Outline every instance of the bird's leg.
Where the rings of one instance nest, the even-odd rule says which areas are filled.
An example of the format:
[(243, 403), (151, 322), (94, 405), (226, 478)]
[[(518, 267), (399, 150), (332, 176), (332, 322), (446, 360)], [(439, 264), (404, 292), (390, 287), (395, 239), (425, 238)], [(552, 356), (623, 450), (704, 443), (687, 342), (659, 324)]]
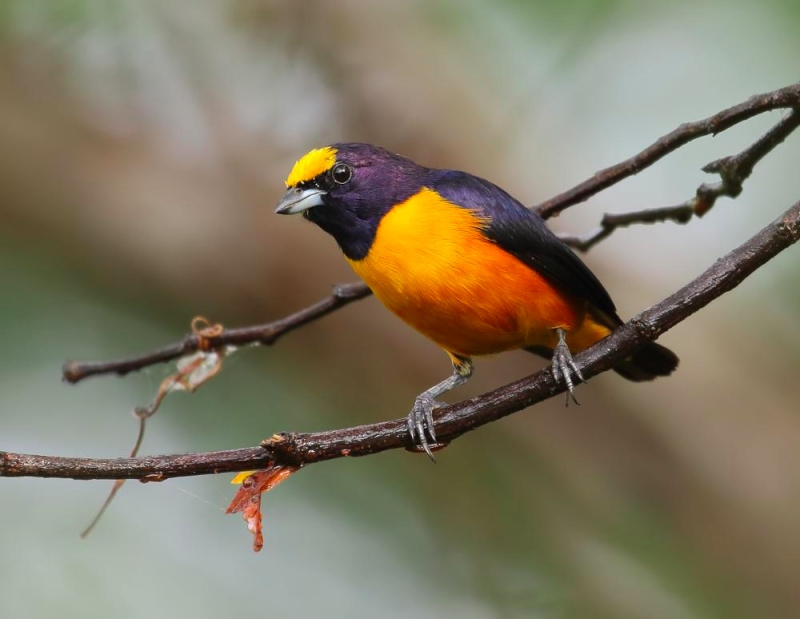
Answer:
[(422, 448), (433, 462), (436, 461), (429, 446), (426, 434), (430, 437), (431, 441), (436, 442), (433, 417), (432, 413), (435, 408), (444, 405), (435, 399), (450, 390), (467, 382), (473, 373), (473, 365), (469, 358), (455, 356), (451, 354), (451, 358), (453, 362), (454, 373), (448, 378), (425, 391), (417, 397), (414, 405), (407, 418), (407, 427), (413, 442)]
[(575, 363), (566, 341), (566, 331), (561, 328), (554, 329), (558, 336), (558, 342), (553, 353), (551, 365), (551, 370), (556, 383), (564, 382), (567, 388), (566, 399), (567, 406), (571, 396), (576, 405), (580, 405), (574, 395), (574, 387), (571, 375), (574, 372), (577, 382), (585, 382), (584, 377)]

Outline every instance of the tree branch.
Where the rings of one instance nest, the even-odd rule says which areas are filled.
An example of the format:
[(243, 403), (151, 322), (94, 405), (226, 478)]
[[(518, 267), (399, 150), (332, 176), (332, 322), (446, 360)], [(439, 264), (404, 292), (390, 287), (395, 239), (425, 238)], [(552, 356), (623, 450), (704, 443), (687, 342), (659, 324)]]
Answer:
[[(332, 431), (302, 434), (279, 434), (266, 441), (259, 447), (195, 454), (114, 459), (65, 458), (0, 452), (0, 477), (52, 477), (82, 479), (139, 479), (143, 481), (160, 481), (168, 478), (266, 468), (275, 465), (299, 466), (346, 456), (361, 456), (397, 448), (413, 448), (406, 426), (404, 419)], [(633, 318), (602, 341), (575, 357), (576, 364), (587, 378), (612, 368), (619, 361), (645, 342), (653, 340), (741, 282), (768, 261), (800, 239), (800, 200), (775, 221), (736, 249), (717, 261), (700, 276), (664, 300)], [(563, 386), (555, 382), (549, 370), (545, 370), (475, 398), (437, 410), (436, 434), (444, 444), (472, 430), (563, 392)]]
[(711, 210), (719, 197), (736, 197), (741, 193), (744, 181), (751, 175), (756, 164), (765, 156), (785, 140), (800, 124), (800, 108), (791, 111), (758, 140), (738, 154), (715, 160), (702, 168), (703, 172), (720, 174), (720, 181), (713, 184), (704, 183), (697, 189), (694, 197), (680, 204), (672, 206), (646, 209), (627, 213), (606, 213), (597, 229), (583, 236), (572, 236), (566, 235), (559, 237), (568, 245), (580, 251), (587, 251), (596, 244), (607, 238), (619, 227), (625, 227), (635, 224), (647, 224), (668, 221), (686, 225), (694, 216), (701, 217)]
[(682, 224), (688, 223), (693, 217), (695, 213), (690, 203), (693, 199), (675, 206), (660, 207), (625, 213), (604, 213), (599, 227), (584, 235), (559, 235), (560, 239), (569, 246), (581, 252), (586, 252), (595, 245), (609, 237), (618, 228), (638, 224), (646, 224), (672, 221)]
[(188, 335), (181, 341), (136, 357), (112, 361), (67, 362), (62, 369), (63, 381), (74, 384), (91, 376), (107, 374), (116, 374), (122, 376), (130, 372), (139, 370), (152, 365), (173, 360), (201, 350), (201, 339), (206, 350), (216, 350), (228, 346), (257, 345), (272, 346), (281, 336), (318, 319), (350, 303), (370, 295), (371, 291), (364, 283), (336, 284), (331, 295), (310, 306), (279, 320), (262, 325), (224, 330), (217, 336), (202, 338), (197, 335)]
[(726, 109), (704, 120), (682, 124), (633, 157), (595, 173), (592, 177), (572, 188), (534, 207), (545, 218), (552, 217), (569, 207), (582, 202), (603, 190), (623, 180), (640, 172), (689, 142), (701, 137), (720, 133), (752, 117), (771, 110), (800, 107), (800, 82), (772, 92), (754, 96), (744, 102)]
[[(188, 335), (181, 341), (136, 357), (111, 361), (69, 361), (62, 368), (63, 381), (74, 384), (91, 376), (110, 374), (124, 375), (152, 365), (177, 359), (196, 352), (204, 345), (206, 350), (217, 350), (229, 346), (241, 346), (251, 344), (270, 346), (285, 334), (371, 294), (367, 286), (361, 282), (336, 286), (332, 295), (298, 312), (268, 324), (222, 331), (219, 335), (202, 339), (196, 335)], [(700, 137), (719, 133), (754, 116), (775, 109), (800, 107), (800, 83), (768, 93), (755, 96), (704, 120), (683, 124), (630, 159), (605, 169), (571, 189), (535, 207), (542, 217), (546, 219), (645, 169), (683, 145)], [(680, 205), (621, 214), (606, 214), (597, 230), (585, 236), (563, 236), (566, 243), (583, 251), (607, 237), (618, 227), (639, 223), (649, 223), (670, 220), (685, 224), (695, 214), (700, 216), (709, 210), (718, 195), (734, 197), (741, 191), (741, 184), (749, 176), (757, 162), (795, 129), (800, 116), (794, 111), (757, 142), (737, 155), (721, 159), (706, 165), (703, 171), (720, 174), (722, 181), (715, 185), (702, 185), (694, 198)]]

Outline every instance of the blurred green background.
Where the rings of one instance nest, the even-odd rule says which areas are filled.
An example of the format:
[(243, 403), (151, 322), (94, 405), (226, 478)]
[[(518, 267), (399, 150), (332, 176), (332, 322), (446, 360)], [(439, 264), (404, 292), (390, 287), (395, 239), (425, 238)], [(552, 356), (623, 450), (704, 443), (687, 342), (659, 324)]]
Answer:
[[(643, 148), (671, 128), (798, 79), (800, 5), (795, 1), (523, 1), (445, 0), (384, 3), (281, 0), (0, 0), (0, 277), (3, 353), (0, 377), (0, 450), (106, 457), (127, 454), (136, 432), (130, 409), (150, 401), (168, 368), (70, 386), (60, 383), (60, 366), (68, 358), (113, 358), (178, 340), (198, 313), (230, 326), (273, 320), (328, 294), (332, 283), (355, 280), (331, 238), (302, 221), (272, 216), (291, 164), (308, 149), (335, 141), (369, 141), (428, 165), (461, 168), (493, 180), (530, 205)], [(222, 514), (235, 489), (227, 476), (127, 485), (89, 540), (77, 538), (110, 488), (107, 482), (0, 480), (0, 617), (492, 617), (725, 618), (800, 617), (800, 422), (796, 376), (800, 351), (800, 249), (786, 252), (730, 293), (662, 338), (682, 357), (680, 370), (672, 379), (636, 386), (608, 373), (580, 388), (581, 407), (564, 408), (561, 397), (465, 436), (440, 455), (438, 466), (403, 451), (311, 467), (265, 497), (265, 550), (255, 555), (242, 519)], [(273, 349), (242, 351), (228, 361), (222, 375), (194, 395), (170, 396), (150, 426), (143, 453), (171, 453), (250, 446), (276, 431), (327, 429), (404, 416), (417, 393), (450, 373), (447, 357), (369, 298), (285, 338)], [(626, 318), (666, 296), (798, 200), (800, 139), (795, 135), (761, 164), (737, 201), (724, 200), (703, 220), (620, 231), (586, 256)], [(780, 118), (778, 111), (686, 148), (663, 163), (552, 222), (559, 231), (584, 232), (597, 224), (602, 213), (677, 203), (693, 195), (707, 161), (738, 151)], [(473, 396), (542, 367), (531, 355), (512, 353), (478, 363), (475, 379), (452, 397)]]

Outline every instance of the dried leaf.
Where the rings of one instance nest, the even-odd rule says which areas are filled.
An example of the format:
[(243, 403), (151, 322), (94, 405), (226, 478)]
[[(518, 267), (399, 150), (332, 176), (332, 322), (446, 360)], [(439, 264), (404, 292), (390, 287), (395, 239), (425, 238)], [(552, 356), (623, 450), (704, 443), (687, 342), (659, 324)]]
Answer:
[[(210, 339), (218, 336), (225, 330), (222, 324), (210, 324), (206, 318), (198, 316), (192, 320), (191, 328), (198, 340), (198, 351), (177, 360), (176, 365), (178, 371), (164, 379), (160, 385), (154, 401), (148, 406), (135, 408), (133, 412), (139, 423), (139, 430), (137, 438), (129, 457), (133, 458), (137, 456), (144, 437), (146, 420), (154, 415), (167, 395), (175, 391), (187, 391), (192, 393), (219, 373), (224, 357), (236, 349), (232, 346), (223, 347), (217, 350), (212, 349)], [(89, 535), (101, 518), (126, 480), (116, 480), (108, 496), (93, 520), (81, 534), (82, 539)]]
[(261, 501), (263, 493), (269, 491), (289, 477), (298, 470), (298, 467), (286, 466), (275, 466), (268, 469), (252, 472), (241, 473), (235, 477), (232, 483), (241, 483), (241, 487), (237, 492), (225, 513), (236, 513), (241, 512), (249, 530), (253, 535), (253, 548), (256, 553), (263, 548)]
[(201, 316), (197, 316), (192, 320), (191, 327), (193, 332), (198, 339), (198, 350), (193, 354), (177, 359), (176, 366), (178, 371), (164, 379), (160, 385), (155, 400), (147, 407), (140, 407), (135, 410), (137, 417), (146, 418), (155, 414), (165, 397), (175, 391), (186, 391), (192, 393), (218, 374), (222, 367), (223, 358), (236, 349), (230, 346), (212, 350), (210, 339), (219, 336), (224, 330), (224, 326), (218, 323), (211, 325), (207, 319)]

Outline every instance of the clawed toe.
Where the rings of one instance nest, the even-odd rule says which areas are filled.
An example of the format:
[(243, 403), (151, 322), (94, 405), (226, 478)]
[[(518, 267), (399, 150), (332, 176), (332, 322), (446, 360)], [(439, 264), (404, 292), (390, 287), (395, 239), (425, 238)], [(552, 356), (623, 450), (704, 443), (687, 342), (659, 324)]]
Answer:
[(407, 418), (407, 429), (413, 444), (424, 451), (432, 461), (436, 463), (428, 437), (435, 448), (439, 448), (444, 445), (438, 444), (434, 428), (433, 410), (440, 406), (446, 406), (442, 403), (437, 402), (436, 398), (456, 387), (465, 383), (472, 376), (473, 367), (470, 358), (449, 353), (455, 370), (451, 376), (430, 388), (418, 396), (412, 409)]
[(423, 449), (430, 459), (434, 462), (436, 461), (429, 444), (428, 437), (433, 444), (437, 441), (434, 428), (433, 410), (441, 404), (430, 398), (421, 396), (417, 399), (407, 419), (407, 428), (413, 442), (418, 446)]
[(574, 394), (574, 390), (573, 373), (577, 383), (581, 383), (586, 382), (580, 370), (575, 363), (565, 339), (565, 334), (563, 330), (558, 330), (559, 341), (554, 350), (551, 366), (551, 371), (556, 383), (564, 383), (568, 389), (565, 396), (567, 406), (571, 397), (576, 405), (580, 405)]

